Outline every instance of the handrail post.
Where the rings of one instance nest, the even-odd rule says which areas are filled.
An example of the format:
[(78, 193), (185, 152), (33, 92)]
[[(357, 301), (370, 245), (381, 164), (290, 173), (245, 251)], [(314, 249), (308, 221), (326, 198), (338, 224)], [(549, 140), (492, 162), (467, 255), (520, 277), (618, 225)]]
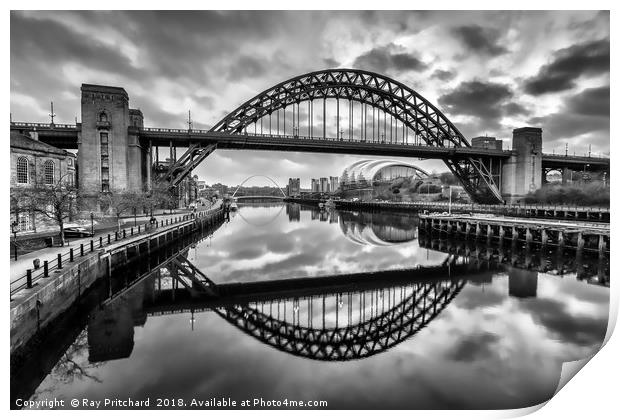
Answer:
[(74, 261), (74, 255), (73, 248), (70, 248), (69, 251), (69, 261), (72, 262)]
[(84, 244), (82, 244), (84, 243), (80, 244), (80, 256), (84, 256)]
[(44, 270), (43, 273), (43, 277), (49, 277), (49, 271), (48, 262), (49, 261), (45, 260), (43, 266)]
[(91, 238), (90, 243), (90, 252), (93, 252), (94, 250), (94, 242)]
[(62, 256), (59, 252), (57, 255), (57, 267), (58, 269), (62, 269)]
[(31, 269), (27, 269), (26, 272), (26, 288), (30, 289), (31, 288), (33, 287), (32, 282), (32, 271)]

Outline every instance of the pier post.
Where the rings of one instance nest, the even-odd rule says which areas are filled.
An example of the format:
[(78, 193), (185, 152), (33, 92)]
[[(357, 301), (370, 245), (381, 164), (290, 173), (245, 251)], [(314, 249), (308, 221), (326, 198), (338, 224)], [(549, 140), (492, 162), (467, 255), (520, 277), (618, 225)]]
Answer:
[(532, 242), (533, 236), (530, 228), (528, 226), (526, 229), (526, 244), (528, 244), (528, 245)]
[(512, 239), (513, 245), (517, 243), (518, 241), (519, 235), (518, 228), (515, 226), (513, 226), (512, 229)]
[(558, 247), (564, 247), (565, 243), (564, 232), (562, 231), (558, 231)]
[(603, 235), (599, 235), (598, 246), (599, 253), (603, 254), (606, 250), (606, 247), (605, 238)]
[(44, 269), (43, 273), (43, 277), (49, 277), (49, 270), (48, 261), (46, 260), (45, 259), (43, 267)]
[(62, 269), (62, 256), (59, 252), (57, 255), (57, 267), (58, 269)]
[(583, 249), (585, 245), (585, 240), (582, 232), (579, 232), (578, 234), (577, 243), (577, 247), (578, 251)]
[(72, 262), (74, 261), (74, 255), (73, 248), (70, 248), (69, 251), (69, 261)]
[(475, 235), (477, 239), (480, 235), (481, 237), (481, 231), (480, 224), (478, 223), (476, 223), (476, 228)]
[(32, 282), (32, 271), (31, 269), (27, 269), (26, 272), (26, 288), (30, 289), (31, 288), (33, 287)]
[(541, 232), (541, 242), (543, 247), (547, 245), (548, 241), (548, 233), (546, 229), (542, 229)]

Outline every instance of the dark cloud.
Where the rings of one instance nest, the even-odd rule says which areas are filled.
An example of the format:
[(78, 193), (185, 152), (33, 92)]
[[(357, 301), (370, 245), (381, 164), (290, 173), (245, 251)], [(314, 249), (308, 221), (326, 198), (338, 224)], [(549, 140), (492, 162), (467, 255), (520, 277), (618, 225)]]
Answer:
[(567, 103), (567, 109), (571, 112), (583, 115), (603, 117), (609, 117), (610, 113), (610, 86), (603, 86), (601, 87), (586, 89), (569, 99)]
[(445, 110), (454, 115), (462, 115), (473, 116), (487, 121), (491, 124), (496, 125), (498, 121), (502, 116), (504, 111), (502, 106), (507, 105), (509, 100), (513, 98), (513, 93), (508, 85), (474, 80), (462, 83), (449, 93), (443, 95), (438, 98), (438, 102)]
[(332, 58), (324, 58), (323, 61), (327, 69), (328, 68), (336, 68), (340, 66), (340, 64), (339, 62)]
[(432, 78), (434, 78), (438, 79), (442, 81), (449, 81), (453, 79), (456, 75), (454, 72), (445, 70), (437, 69), (431, 75)]
[(589, 346), (600, 345), (606, 333), (607, 327), (607, 319), (599, 319), (581, 315), (579, 316), (570, 313), (564, 303), (546, 298), (536, 298), (538, 299), (524, 300), (520, 301), (520, 305), (531, 313), (532, 317), (536, 323), (546, 328), (552, 335), (563, 343), (570, 343), (582, 346)]
[(487, 28), (476, 25), (468, 25), (466, 26), (460, 26), (452, 29), (453, 35), (457, 36), (469, 51), (488, 56), (496, 56), (504, 54), (508, 52), (507, 49), (497, 43), (500, 34), (498, 30), (491, 28)]
[(497, 335), (486, 332), (479, 332), (479, 333), (466, 336), (459, 342), (453, 344), (454, 347), (450, 350), (447, 356), (450, 359), (460, 362), (472, 362), (490, 358), (494, 355), (493, 346), (499, 341), (499, 337)]
[(586, 89), (567, 100), (564, 105), (558, 112), (541, 117), (532, 118), (529, 123), (542, 127), (545, 133), (545, 141), (563, 143), (574, 137), (584, 135), (590, 135), (589, 142), (594, 145), (595, 149), (606, 151), (609, 147), (610, 113), (610, 90), (608, 86)]
[(575, 81), (582, 76), (593, 76), (608, 73), (610, 68), (610, 44), (609, 39), (601, 39), (576, 45), (556, 51), (551, 62), (540, 69), (537, 75), (526, 80), (524, 88), (527, 93), (535, 95), (564, 91), (575, 87)]
[(264, 75), (267, 70), (266, 66), (260, 61), (255, 58), (248, 56), (241, 56), (236, 62), (232, 64), (230, 70), (229, 74), (229, 78), (231, 81), (235, 81), (246, 78), (254, 78), (259, 77)]
[(376, 47), (369, 51), (357, 57), (353, 63), (353, 67), (365, 70), (371, 70), (380, 73), (385, 73), (389, 71), (395, 71), (399, 72), (410, 71), (420, 71), (425, 70), (428, 66), (413, 54), (399, 51), (396, 45), (392, 44)]
[(526, 115), (528, 114), (528, 110), (526, 108), (519, 104), (515, 102), (511, 102), (506, 104), (503, 106), (504, 113), (507, 115)]

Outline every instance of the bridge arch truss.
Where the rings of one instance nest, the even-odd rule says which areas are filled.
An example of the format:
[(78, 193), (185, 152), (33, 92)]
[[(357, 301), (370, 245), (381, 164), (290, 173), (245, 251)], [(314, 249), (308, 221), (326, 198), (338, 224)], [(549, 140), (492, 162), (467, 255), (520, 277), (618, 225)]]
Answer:
[[(299, 122), (299, 103), (308, 102), (309, 115), (313, 115), (312, 108), (315, 100), (336, 99), (338, 108), (341, 100), (360, 103), (364, 108), (360, 119), (363, 123), (365, 112), (367, 117), (367, 106), (384, 112), (384, 136), (385, 134), (388, 115), (400, 122), (427, 146), (444, 147), (472, 147), (465, 138), (440, 110), (414, 90), (401, 83), (380, 74), (354, 69), (333, 69), (309, 73), (289, 79), (266, 90), (247, 101), (218, 122), (210, 131), (234, 134), (244, 134), (249, 126), (256, 123), (263, 118), (290, 106), (297, 107), (297, 118)], [(460, 180), (467, 191), (475, 201), (482, 203), (499, 203), (502, 199), (496, 180), (498, 168), (493, 171), (493, 165), (490, 159), (469, 157), (443, 159), (448, 167)], [(324, 103), (323, 137), (326, 137), (325, 101)], [(309, 130), (312, 136), (312, 125), (310, 121)]]

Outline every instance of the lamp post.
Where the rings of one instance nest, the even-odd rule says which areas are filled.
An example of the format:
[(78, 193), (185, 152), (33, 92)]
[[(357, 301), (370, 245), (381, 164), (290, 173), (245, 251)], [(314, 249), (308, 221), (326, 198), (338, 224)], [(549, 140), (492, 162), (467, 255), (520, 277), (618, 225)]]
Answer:
[(92, 212), (90, 212), (91, 228), (91, 236), (94, 236), (94, 213)]
[(17, 261), (17, 247), (16, 236), (18, 229), (18, 224), (17, 220), (16, 220), (11, 223), (11, 228), (14, 238), (14, 260)]

